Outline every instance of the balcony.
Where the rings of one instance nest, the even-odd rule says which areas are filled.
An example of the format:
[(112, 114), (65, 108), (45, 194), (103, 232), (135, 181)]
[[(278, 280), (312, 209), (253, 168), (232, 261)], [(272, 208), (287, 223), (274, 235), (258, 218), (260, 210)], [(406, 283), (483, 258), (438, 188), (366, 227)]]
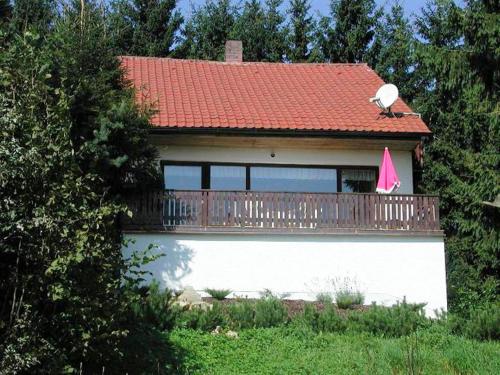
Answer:
[(300, 193), (202, 190), (184, 191), (152, 191), (128, 196), (127, 201), (132, 217), (124, 217), (122, 222), (125, 230), (130, 231), (209, 232), (270, 233), (356, 233), (429, 234), (441, 234), (439, 219), (438, 200), (437, 196), (417, 195), (388, 195), (352, 193)]

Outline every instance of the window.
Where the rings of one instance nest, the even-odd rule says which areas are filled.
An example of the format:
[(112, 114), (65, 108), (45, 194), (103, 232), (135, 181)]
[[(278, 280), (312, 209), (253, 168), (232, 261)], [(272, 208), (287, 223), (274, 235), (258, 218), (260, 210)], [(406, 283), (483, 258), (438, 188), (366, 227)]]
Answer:
[(250, 167), (250, 184), (251, 190), (264, 191), (299, 192), (337, 192), (337, 174), (336, 169), (320, 168), (304, 168), (282, 167)]
[(187, 190), (196, 190), (201, 189), (202, 177), (202, 166), (180, 165), (164, 165), (164, 181), (166, 189)]
[(370, 193), (375, 191), (376, 181), (376, 175), (375, 170), (369, 169), (341, 169), (342, 192)]
[(224, 165), (205, 163), (175, 163), (164, 165), (164, 178), (165, 188), (169, 190), (194, 190), (205, 189), (235, 191), (243, 191), (247, 190), (258, 191), (292, 192), (333, 193), (339, 191), (343, 192), (366, 193), (375, 192), (376, 182), (376, 169), (368, 167), (340, 167), (336, 168), (322, 167), (310, 167), (267, 165), (244, 165), (230, 164)]
[(216, 190), (246, 190), (246, 167), (242, 166), (215, 166), (213, 164), (210, 168), (210, 188)]

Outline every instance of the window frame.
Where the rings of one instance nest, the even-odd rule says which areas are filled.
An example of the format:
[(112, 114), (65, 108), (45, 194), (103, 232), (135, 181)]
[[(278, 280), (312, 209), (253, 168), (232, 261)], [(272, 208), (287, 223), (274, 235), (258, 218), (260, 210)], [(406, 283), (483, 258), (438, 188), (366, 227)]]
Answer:
[[(202, 171), (201, 176), (202, 180), (201, 182), (202, 190), (210, 190), (210, 166), (238, 166), (246, 168), (246, 189), (240, 191), (251, 191), (250, 170), (251, 167), (302, 168), (323, 169), (336, 169), (337, 181), (337, 193), (343, 193), (342, 188), (342, 169), (375, 170), (375, 186), (379, 177), (379, 167), (375, 166), (345, 165), (328, 165), (316, 164), (312, 165), (296, 164), (259, 163), (218, 162), (192, 161), (161, 160), (160, 163), (161, 169), (162, 181), (165, 181), (164, 171), (164, 167), (169, 165), (188, 166), (201, 166)], [(348, 194), (361, 194), (359, 193), (345, 193)], [(364, 195), (368, 193), (360, 193)]]

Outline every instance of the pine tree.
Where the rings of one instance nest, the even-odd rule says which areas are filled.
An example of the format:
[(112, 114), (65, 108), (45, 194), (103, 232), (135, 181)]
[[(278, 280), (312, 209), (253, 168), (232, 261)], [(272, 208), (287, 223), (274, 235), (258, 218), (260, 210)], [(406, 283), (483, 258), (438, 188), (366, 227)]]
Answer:
[(330, 62), (359, 62), (366, 61), (367, 57), (367, 53), (374, 36), (377, 21), (381, 14), (381, 10), (376, 9), (374, 0), (333, 0), (331, 3), (331, 20), (332, 24), (326, 32), (326, 42), (323, 47), (323, 54)]
[(249, 0), (244, 3), (242, 14), (237, 19), (230, 35), (230, 39), (234, 39), (241, 40), (243, 45), (243, 59), (246, 61), (263, 61), (266, 56), (266, 16), (259, 0)]
[(117, 49), (120, 54), (162, 57), (171, 54), (173, 47), (176, 42), (177, 34), (184, 19), (176, 8), (176, 0), (115, 0), (112, 4), (113, 13), (111, 15), (111, 29)]
[(282, 60), (286, 53), (286, 31), (283, 25), (285, 18), (283, 14), (278, 10), (283, 0), (267, 0), (263, 8), (259, 0), (249, 0), (245, 2), (242, 13), (237, 18), (234, 27), (230, 35), (231, 39), (241, 40), (243, 44), (243, 57), (245, 61), (266, 61), (277, 62)]
[(16, 32), (23, 32), (28, 29), (35, 30), (39, 33), (46, 33), (53, 21), (56, 13), (56, 8), (55, 6), (56, 0), (16, 0), (13, 2), (12, 17), (10, 24), (12, 29)]
[(310, 43), (312, 42), (313, 26), (313, 19), (309, 14), (310, 8), (310, 4), (308, 0), (291, 0), (289, 5), (290, 23), (289, 27), (290, 31), (289, 38), (289, 51), (286, 58), (293, 62), (304, 62), (308, 60), (310, 55)]
[(211, 60), (224, 60), (225, 43), (228, 39), (234, 25), (236, 15), (236, 11), (229, 0), (207, 0), (203, 6), (198, 8), (193, 9), (193, 14), (187, 23), (183, 32), (183, 41), (179, 46), (175, 54), (178, 57)]
[(500, 239), (499, 223), (495, 219), (495, 213), (490, 211), (482, 202), (491, 201), (500, 193), (500, 154), (497, 149), (500, 142), (500, 126), (498, 121), (500, 82), (498, 41), (500, 37), (500, 23), (498, 7), (485, 1), (469, 1), (464, 9), (460, 9), (450, 0), (435, 0), (427, 5), (415, 23), (422, 40), (418, 45), (416, 73), (424, 89), (416, 99), (416, 109), (420, 111), (435, 135), (428, 147), (421, 186), (424, 192), (439, 194), (442, 223), (446, 236), (448, 291), (452, 309), (463, 312), (482, 303), (497, 300), (500, 283), (498, 276), (500, 272), (498, 258)]
[(390, 11), (376, 27), (375, 32), (375, 38), (368, 54), (368, 62), (386, 82), (394, 83), (398, 88), (401, 96), (406, 100), (411, 102), (418, 88), (415, 83), (413, 75), (415, 64), (414, 42), (413, 31), (410, 22), (404, 15), (404, 11), (400, 3), (396, 2), (391, 8)]
[(284, 27), (285, 17), (279, 9), (283, 2), (283, 0), (266, 0), (265, 5), (265, 24), (264, 22), (266, 44), (265, 45), (265, 61), (278, 62), (282, 61), (286, 53), (287, 46), (286, 45), (287, 29)]

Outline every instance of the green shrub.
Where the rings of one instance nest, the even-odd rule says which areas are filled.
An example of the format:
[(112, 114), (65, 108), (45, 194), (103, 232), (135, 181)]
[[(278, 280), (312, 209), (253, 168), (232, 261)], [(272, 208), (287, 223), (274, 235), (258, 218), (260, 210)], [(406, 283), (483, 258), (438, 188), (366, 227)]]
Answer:
[(212, 289), (209, 288), (205, 289), (206, 294), (207, 293), (212, 297), (217, 300), (224, 300), (232, 291), (228, 289)]
[(288, 319), (288, 313), (286, 308), (283, 304), (278, 298), (274, 297), (267, 297), (263, 298), (256, 302), (255, 307), (254, 326), (258, 328), (262, 327), (263, 328), (272, 327), (280, 325), (286, 323)]
[(172, 308), (173, 297), (171, 291), (167, 289), (161, 291), (159, 284), (155, 279), (149, 286), (138, 288), (136, 292), (140, 297), (129, 306), (136, 319), (140, 320), (143, 324), (147, 324), (153, 327), (159, 331), (166, 331), (173, 328), (175, 321), (175, 312)]
[(481, 340), (500, 340), (500, 303), (496, 303), (490, 303), (471, 311), (468, 318), (462, 322), (463, 326), (461, 328), (462, 333), (469, 338)]
[(342, 332), (346, 330), (345, 320), (337, 314), (332, 304), (327, 305), (322, 311), (318, 311), (315, 305), (307, 304), (301, 317), (297, 318), (299, 319), (317, 333), (322, 332)]
[(177, 316), (175, 324), (177, 328), (186, 328), (205, 331), (211, 331), (218, 326), (226, 326), (226, 317), (222, 306), (218, 303), (214, 303), (211, 308), (205, 310), (200, 307), (192, 307), (189, 309), (185, 309), (177, 308)]
[(355, 305), (362, 305), (364, 302), (364, 296), (361, 292), (348, 290), (342, 290), (336, 293), (335, 300), (338, 307), (342, 309), (349, 309)]
[(333, 298), (331, 294), (326, 292), (321, 292), (316, 295), (316, 301), (320, 302), (324, 304), (330, 304), (333, 302)]
[(430, 325), (430, 320), (426, 319), (422, 304), (409, 304), (404, 301), (391, 307), (378, 306), (374, 304), (367, 311), (358, 311), (354, 312), (347, 317), (347, 322), (348, 330), (356, 332), (364, 332), (389, 337), (395, 337), (406, 336), (413, 332), (418, 328), (426, 327)]
[(230, 304), (227, 308), (228, 318), (230, 325), (232, 329), (241, 329), (252, 328), (254, 325), (255, 312), (254, 307), (255, 304), (248, 301), (243, 301)]

